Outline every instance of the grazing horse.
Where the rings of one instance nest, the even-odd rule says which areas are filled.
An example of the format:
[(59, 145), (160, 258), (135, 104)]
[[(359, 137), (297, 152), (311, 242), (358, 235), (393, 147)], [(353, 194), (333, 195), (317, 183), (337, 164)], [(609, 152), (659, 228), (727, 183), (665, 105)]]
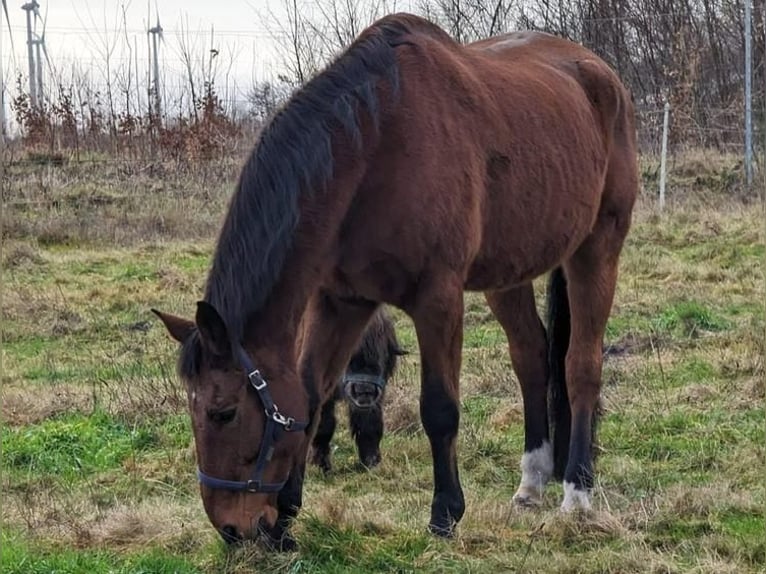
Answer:
[[(282, 550), (295, 544), (286, 529), (300, 506), (307, 453), (324, 402), (331, 396), (362, 333), (381, 303), (394, 304), (413, 319), (421, 357), (420, 415), (433, 457), (433, 492), (429, 530), (449, 537), (466, 509), (458, 471), (457, 444), (464, 290), (481, 291), (507, 335), (512, 363), (520, 382), (524, 402), (525, 442), (517, 504), (539, 503), (544, 485), (553, 475), (564, 481), (563, 509), (588, 508), (592, 484), (591, 431), (601, 388), (602, 342), (615, 291), (619, 257), (638, 191), (634, 114), (630, 96), (613, 70), (582, 46), (541, 33), (509, 34), (463, 47), (434, 24), (411, 15), (392, 15), (372, 24), (344, 53), (294, 95), (264, 129), (241, 174), (215, 250), (203, 300), (198, 303), (194, 321), (160, 313), (169, 333), (182, 344), (178, 369), (188, 391), (203, 504), (212, 523), (227, 541), (254, 538), (262, 531)], [(552, 270), (549, 332), (536, 312), (532, 280)], [(555, 388), (554, 435), (550, 440), (547, 387)]]
[(336, 426), (335, 409), (337, 400), (346, 398), (351, 432), (357, 446), (360, 463), (367, 468), (377, 466), (381, 460), (379, 445), (383, 435), (383, 403), (386, 385), (395, 370), (398, 356), (404, 354), (398, 343), (391, 320), (382, 309), (375, 316), (366, 330), (362, 342), (354, 353), (336, 390), (326, 401), (321, 411), (321, 419), (312, 442), (311, 462), (326, 472), (331, 471), (330, 445)]

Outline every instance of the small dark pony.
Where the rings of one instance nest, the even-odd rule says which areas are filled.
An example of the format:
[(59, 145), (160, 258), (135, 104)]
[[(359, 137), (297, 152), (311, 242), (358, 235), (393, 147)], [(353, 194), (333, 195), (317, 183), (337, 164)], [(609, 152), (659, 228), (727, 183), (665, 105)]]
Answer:
[[(213, 526), (230, 542), (264, 534), (279, 549), (295, 546), (287, 528), (301, 505), (306, 458), (325, 402), (332, 396), (361, 335), (382, 302), (396, 306), (412, 317), (420, 349), (421, 371), (420, 415), (433, 457), (433, 492), (429, 529), (437, 535), (450, 536), (465, 510), (456, 448), (460, 414), (459, 383), (463, 326), (463, 290), (481, 291), (504, 330), (524, 401), (525, 442), (516, 504), (538, 505), (549, 478), (564, 480), (563, 510), (589, 508), (593, 481), (592, 430), (601, 387), (603, 337), (614, 296), (620, 254), (639, 188), (633, 107), (627, 90), (607, 64), (582, 46), (542, 33), (524, 31), (461, 46), (435, 25), (411, 15), (393, 15), (372, 24), (337, 60), (294, 95), (263, 131), (243, 170), (219, 238), (204, 295), (193, 321), (159, 313), (172, 337), (182, 344), (178, 370), (188, 390), (202, 500)], [(550, 271), (549, 318), (547, 330), (536, 311), (532, 280)]]
[(393, 324), (387, 314), (381, 309), (374, 317), (366, 330), (361, 343), (352, 356), (345, 373), (339, 382), (336, 392), (329, 397), (322, 408), (320, 422), (312, 442), (311, 462), (327, 473), (332, 469), (330, 445), (337, 423), (335, 413), (337, 401), (345, 399), (348, 406), (348, 416), (352, 435), (356, 443), (360, 464), (366, 468), (373, 468), (381, 462), (380, 445), (384, 430), (383, 409), (386, 384), (396, 369), (397, 358), (405, 353), (399, 346)]

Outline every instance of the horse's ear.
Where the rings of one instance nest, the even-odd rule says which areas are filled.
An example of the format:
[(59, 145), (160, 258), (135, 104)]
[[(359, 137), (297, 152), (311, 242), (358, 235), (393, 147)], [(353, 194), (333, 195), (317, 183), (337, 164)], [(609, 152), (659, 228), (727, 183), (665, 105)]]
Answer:
[(215, 308), (210, 304), (204, 301), (198, 301), (195, 321), (200, 333), (201, 341), (207, 350), (218, 357), (225, 358), (231, 354), (231, 341), (225, 323)]
[(171, 337), (178, 342), (183, 344), (196, 327), (194, 322), (174, 315), (162, 312), (156, 309), (151, 309), (151, 311), (161, 319)]

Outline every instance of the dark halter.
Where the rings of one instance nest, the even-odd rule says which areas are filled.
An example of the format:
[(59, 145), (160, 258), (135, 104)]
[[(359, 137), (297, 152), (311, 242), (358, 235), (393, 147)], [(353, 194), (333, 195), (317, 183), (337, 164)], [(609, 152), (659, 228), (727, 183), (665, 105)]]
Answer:
[(241, 346), (237, 349), (241, 365), (245, 372), (251, 387), (255, 390), (265, 412), (265, 429), (259, 453), (250, 480), (244, 481), (235, 481), (216, 478), (206, 474), (197, 468), (197, 476), (200, 483), (210, 488), (241, 492), (260, 493), (270, 493), (279, 492), (284, 486), (288, 479), (275, 483), (264, 483), (262, 479), (266, 467), (273, 455), (276, 443), (284, 432), (292, 432), (305, 430), (308, 426), (308, 422), (299, 422), (281, 413), (272, 398), (266, 381), (261, 374), (254, 366), (250, 358)]
[(343, 392), (346, 398), (359, 408), (368, 408), (370, 405), (362, 405), (358, 404), (350, 392), (350, 386), (356, 383), (369, 383), (376, 387), (376, 393), (375, 402), (378, 402), (383, 394), (387, 382), (383, 375), (375, 375), (359, 373), (353, 373), (347, 372), (344, 376), (342, 381), (343, 385)]

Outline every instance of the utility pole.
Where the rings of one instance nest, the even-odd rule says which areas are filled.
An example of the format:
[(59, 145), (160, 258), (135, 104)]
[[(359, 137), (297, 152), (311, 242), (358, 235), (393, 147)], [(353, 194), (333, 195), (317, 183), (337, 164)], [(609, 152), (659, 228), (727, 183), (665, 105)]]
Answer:
[[(5, 98), (4, 62), (2, 56), (2, 27), (0, 27), (0, 145), (4, 145), (6, 134)], [(5, 0), (2, 0), (2, 5), (7, 19), (7, 6)]]
[(37, 96), (38, 102), (42, 105), (44, 101), (43, 76), (43, 70), (41, 48), (44, 48), (43, 39), (38, 37), (38, 38), (34, 40), (36, 59), (36, 69), (37, 75), (36, 84)]
[[(2, 35), (0, 32), (0, 145), (4, 145), (7, 132), (7, 128), (5, 108), (5, 92), (6, 88), (4, 72), (4, 60), (2, 56)], [(13, 41), (13, 35), (10, 23), (7, 4), (7, 0), (2, 0), (2, 8), (8, 29), (11, 48), (11, 60), (15, 63), (15, 47)]]
[(2, 31), (0, 28), (0, 145), (4, 144), (5, 141), (6, 131), (5, 102), (5, 90), (4, 69), (2, 57)]
[(751, 0), (745, 0), (745, 21), (744, 25), (745, 41), (745, 161), (746, 181), (748, 188), (752, 186), (753, 172), (752, 115), (752, 42), (751, 38), (752, 32), (752, 12)]
[(157, 16), (157, 24), (153, 27), (148, 29), (148, 33), (152, 35), (152, 47), (153, 69), (154, 72), (153, 77), (154, 103), (155, 108), (154, 112), (158, 121), (161, 116), (161, 97), (158, 58), (158, 38), (163, 41), (163, 30)]
[(32, 15), (38, 13), (39, 5), (36, 0), (32, 0), (22, 6), (22, 10), (26, 11), (27, 33), (28, 62), (29, 68), (29, 94), (32, 106), (37, 108), (38, 100), (36, 86), (36, 73), (34, 48), (34, 41), (32, 35)]

